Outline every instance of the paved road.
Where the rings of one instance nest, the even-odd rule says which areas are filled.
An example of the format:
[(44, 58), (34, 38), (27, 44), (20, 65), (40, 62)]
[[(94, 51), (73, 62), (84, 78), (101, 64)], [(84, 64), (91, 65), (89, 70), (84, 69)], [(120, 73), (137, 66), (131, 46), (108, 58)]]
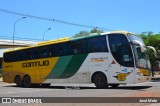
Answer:
[[(52, 84), (51, 86), (46, 88), (42, 87), (26, 88), (20, 88), (15, 86), (15, 84), (8, 84), (0, 82), (0, 97), (160, 97), (160, 82), (147, 82), (138, 84), (122, 85), (117, 88), (118, 89), (113, 88), (103, 89), (96, 89), (94, 85), (83, 84), (79, 85), (66, 85), (60, 86), (60, 84), (55, 84), (57, 85)], [(86, 106), (93, 104), (92, 105), (92, 106), (96, 105), (107, 106), (129, 106), (129, 104), (125, 104), (125, 105), (121, 103), (112, 104), (108, 103), (94, 104), (91, 103), (91, 104), (87, 104), (88, 105)], [(141, 104), (137, 103), (135, 104), (131, 103), (130, 105), (135, 106), (144, 106), (149, 105), (151, 104), (145, 103)], [(53, 106), (57, 105), (66, 106), (66, 103), (62, 103), (62, 104), (57, 103)], [(76, 104), (72, 103), (67, 105), (76, 105), (80, 106), (80, 104)], [(45, 104), (39, 104), (40, 106)], [(79, 87), (74, 87), (76, 86), (81, 86)], [(35, 106), (37, 105), (33, 104), (31, 104)], [(48, 104), (46, 105), (50, 105), (52, 104)], [(86, 104), (84, 104), (82, 105), (86, 105)], [(157, 104), (156, 104), (157, 106), (159, 105)], [(26, 103), (25, 105), (27, 105)], [(67, 86), (69, 87), (66, 87)], [(152, 106), (153, 104), (151, 105)]]

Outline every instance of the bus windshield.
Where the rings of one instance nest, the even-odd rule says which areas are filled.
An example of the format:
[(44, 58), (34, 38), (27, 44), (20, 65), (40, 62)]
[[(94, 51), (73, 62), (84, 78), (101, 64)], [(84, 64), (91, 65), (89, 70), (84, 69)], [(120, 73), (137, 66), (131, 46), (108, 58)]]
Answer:
[[(141, 43), (141, 46), (140, 45), (138, 44), (134, 44), (132, 45), (134, 54), (135, 56), (136, 67), (141, 68), (146, 68), (146, 69), (150, 68), (149, 60), (146, 47), (145, 46), (145, 45), (140, 37), (133, 35), (129, 35), (130, 42), (131, 41), (137, 41)], [(141, 49), (141, 47), (142, 46), (145, 48), (143, 52)]]

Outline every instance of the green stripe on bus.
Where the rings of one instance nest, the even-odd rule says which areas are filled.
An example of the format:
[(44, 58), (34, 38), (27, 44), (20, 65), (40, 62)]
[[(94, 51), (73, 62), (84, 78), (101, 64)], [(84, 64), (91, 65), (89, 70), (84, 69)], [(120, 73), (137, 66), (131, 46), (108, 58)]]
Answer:
[(65, 70), (68, 64), (72, 58), (74, 56), (62, 56), (61, 58), (60, 56), (56, 64), (53, 68), (49, 75), (48, 74), (47, 79), (55, 79), (59, 77)]
[(79, 69), (86, 58), (88, 54), (80, 54), (78, 55), (74, 55), (70, 61), (67, 67), (64, 71), (58, 78), (68, 78), (74, 75)]

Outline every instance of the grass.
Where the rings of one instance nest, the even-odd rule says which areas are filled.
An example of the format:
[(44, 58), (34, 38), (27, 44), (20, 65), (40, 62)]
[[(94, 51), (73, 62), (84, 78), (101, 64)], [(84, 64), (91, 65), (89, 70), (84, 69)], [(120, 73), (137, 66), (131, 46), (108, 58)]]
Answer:
[(154, 82), (160, 82), (160, 78), (152, 78), (151, 81)]

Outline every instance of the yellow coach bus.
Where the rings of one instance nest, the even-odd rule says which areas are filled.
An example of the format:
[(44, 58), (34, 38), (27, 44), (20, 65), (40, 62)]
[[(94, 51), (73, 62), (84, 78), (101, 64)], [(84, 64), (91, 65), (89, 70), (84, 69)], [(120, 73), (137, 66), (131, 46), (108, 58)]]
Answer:
[(35, 84), (40, 85), (49, 85), (52, 83), (82, 83), (89, 84), (94, 83), (97, 88), (105, 88), (109, 86), (113, 87), (117, 87), (121, 84), (130, 84), (142, 82), (150, 80), (150, 74), (151, 76), (150, 68), (150, 64), (148, 56), (146, 47), (143, 42), (141, 38), (137, 35), (129, 32), (123, 31), (114, 31), (110, 32), (91, 35), (83, 37), (75, 38), (66, 38), (49, 41), (43, 42), (31, 47), (13, 49), (5, 52), (3, 58), (3, 81), (9, 83), (15, 83), (19, 86), (28, 87)]

